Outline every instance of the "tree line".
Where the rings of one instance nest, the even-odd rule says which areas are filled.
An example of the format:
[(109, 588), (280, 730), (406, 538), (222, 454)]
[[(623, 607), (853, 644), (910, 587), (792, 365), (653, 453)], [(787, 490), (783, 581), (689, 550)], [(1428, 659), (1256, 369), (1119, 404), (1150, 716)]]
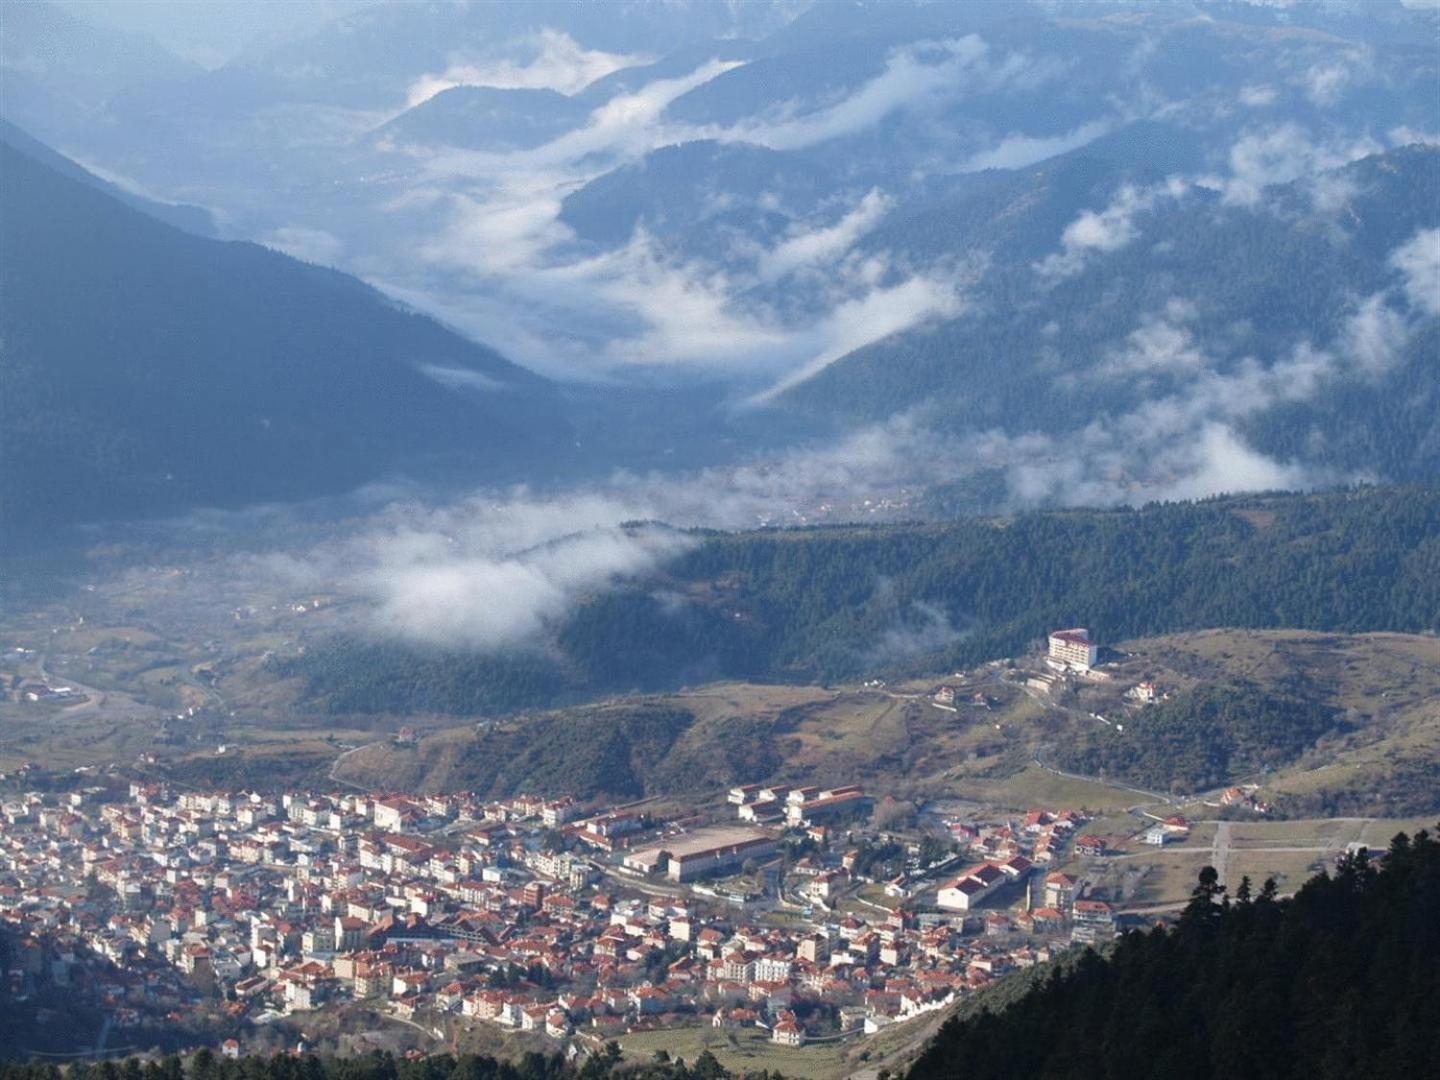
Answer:
[(480, 716), (568, 704), (607, 694), (668, 689), (716, 679), (813, 683), (944, 670), (1026, 652), (1058, 626), (1087, 625), (1105, 642), (1214, 627), (1307, 629), (1332, 632), (1433, 631), (1440, 622), (1440, 488), (1367, 487), (1319, 494), (1225, 498), (1112, 510), (1034, 512), (1004, 519), (697, 534), (702, 542), (657, 573), (595, 593), (553, 626), (545, 648), (489, 653), (343, 638), (312, 645), (303, 656), (273, 661), (277, 675), (302, 677), (310, 701), (335, 713), (431, 712)]

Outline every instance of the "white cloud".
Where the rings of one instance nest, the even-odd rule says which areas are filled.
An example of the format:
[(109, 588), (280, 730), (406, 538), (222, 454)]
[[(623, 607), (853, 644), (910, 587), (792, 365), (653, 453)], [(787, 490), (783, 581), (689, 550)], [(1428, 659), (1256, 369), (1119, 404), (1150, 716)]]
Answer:
[[(888, 212), (893, 201), (875, 188), (832, 224), (816, 228), (796, 227), (771, 249), (754, 252), (754, 273), (736, 267), (727, 271), (677, 258), (641, 229), (620, 249), (577, 257), (570, 232), (559, 219), (563, 195), (580, 179), (646, 152), (667, 135), (660, 116), (667, 102), (736, 65), (712, 61), (684, 78), (657, 81), (597, 108), (586, 126), (533, 150), (498, 155), (448, 150), (415, 154), (434, 183), (459, 182), (463, 189), (446, 196), (450, 209), (444, 227), (419, 245), (418, 252), (432, 264), (461, 270), (513, 302), (509, 323), (536, 322), (532, 332), (508, 325), (508, 352), (521, 362), (555, 373), (575, 356), (593, 372), (597, 365), (696, 364), (772, 377), (801, 364), (813, 372), (852, 348), (954, 307), (942, 275), (887, 273), (883, 259), (846, 263), (844, 254)], [(751, 289), (804, 269), (815, 297), (813, 316), (782, 316)], [(559, 342), (567, 333), (578, 334), (573, 350)]]
[(918, 106), (945, 90), (956, 90), (965, 71), (982, 61), (989, 49), (978, 36), (970, 35), (962, 39), (940, 43), (938, 62), (933, 49), (913, 46), (897, 49), (888, 57), (885, 70), (835, 105), (798, 116), (745, 125), (732, 134), (736, 137), (776, 149), (798, 149), (868, 129), (899, 109)]
[[(951, 94), (1043, 85), (1065, 65), (1016, 53), (998, 57), (976, 36), (951, 41), (923, 43), (892, 51), (883, 72), (847, 97), (803, 116), (780, 114), (725, 130), (697, 129), (664, 118), (669, 102), (739, 64), (712, 60), (682, 78), (657, 80), (603, 103), (581, 127), (538, 147), (504, 153), (390, 145), (419, 168), (422, 182), (391, 203), (397, 213), (425, 213), (442, 224), (403, 251), (442, 272), (428, 278), (411, 270), (387, 287), (497, 346), (522, 363), (561, 377), (590, 378), (617, 367), (638, 364), (699, 364), (758, 379), (804, 379), (856, 346), (959, 310), (953, 270), (887, 268), (885, 257), (849, 261), (845, 254), (889, 211), (892, 199), (876, 188), (834, 221), (819, 227), (796, 226), (769, 250), (745, 252), (725, 270), (678, 257), (641, 232), (621, 248), (597, 255), (580, 248), (560, 218), (563, 196), (584, 182), (661, 146), (700, 137), (752, 140), (775, 147), (807, 145), (862, 130), (898, 109), (923, 109)], [(523, 80), (576, 61), (567, 42), (553, 37), (542, 42)], [(809, 305), (784, 305), (757, 287), (803, 270)], [(1069, 145), (1070, 139), (1027, 141), (1004, 143), (1001, 154), (1043, 155)], [(1103, 127), (1088, 125), (1078, 137), (1091, 138)]]
[(518, 179), (483, 192), (476, 190), (448, 195), (449, 212), (443, 229), (420, 243), (415, 250), (422, 259), (432, 263), (489, 275), (514, 274), (534, 266), (551, 246), (564, 241), (570, 234), (558, 220), (561, 208), (561, 193), (546, 181), (532, 186)]
[(1342, 325), (1339, 347), (1352, 364), (1364, 374), (1372, 377), (1382, 375), (1394, 365), (1409, 337), (1410, 330), (1406, 319), (1401, 313), (1390, 307), (1384, 294), (1376, 293), (1364, 299)]
[(418, 366), (421, 372), (442, 385), (454, 389), (480, 390), (488, 392), (505, 389), (506, 384), (499, 380), (468, 368), (459, 368), (430, 364), (423, 364)]
[(1306, 95), (1314, 104), (1324, 107), (1334, 104), (1343, 96), (1351, 80), (1351, 72), (1347, 66), (1337, 63), (1327, 63), (1312, 65), (1305, 73), (1304, 80)]
[(1427, 315), (1440, 315), (1440, 229), (1426, 229), (1419, 232), (1390, 255), (1389, 264), (1402, 274), (1402, 288), (1412, 309)]
[(1110, 253), (1127, 246), (1140, 234), (1135, 219), (1139, 214), (1149, 211), (1162, 199), (1179, 199), (1188, 191), (1188, 183), (1178, 178), (1172, 178), (1165, 183), (1145, 188), (1138, 188), (1128, 184), (1120, 189), (1107, 207), (1099, 211), (1085, 210), (1066, 227), (1061, 236), (1061, 250), (1048, 256), (1035, 265), (1036, 271), (1047, 278), (1066, 278), (1081, 271), (1092, 253)]
[(940, 277), (917, 274), (896, 285), (876, 287), (862, 296), (837, 305), (817, 327), (816, 336), (825, 343), (809, 360), (751, 399), (751, 404), (766, 404), (793, 387), (812, 378), (837, 360), (862, 347), (894, 334), (913, 329), (936, 319), (954, 317), (963, 310), (964, 302), (956, 282)]
[(1083, 124), (1069, 132), (1053, 136), (1032, 136), (1018, 133), (1007, 135), (995, 147), (973, 154), (962, 166), (962, 171), (973, 172), (988, 169), (1015, 169), (1024, 168), (1049, 158), (1081, 147), (1108, 133), (1112, 126), (1109, 121), (1095, 120)]
[(535, 642), (547, 627), (563, 617), (582, 594), (611, 586), (616, 580), (652, 571), (666, 559), (694, 543), (688, 537), (666, 529), (627, 530), (608, 525), (543, 541), (539, 546), (517, 551), (478, 545), (437, 542), (449, 537), (411, 534), (376, 543), (376, 567), (360, 575), (355, 582), (375, 602), (374, 622), (381, 631), (424, 643), (492, 650)]
[[(664, 107), (678, 96), (737, 65), (731, 62), (709, 61), (686, 76), (652, 81), (634, 92), (616, 96), (594, 110), (585, 125), (536, 148), (505, 153), (403, 148), (417, 160), (431, 188), (425, 198), (449, 205), (443, 226), (413, 249), (426, 262), (486, 279), (518, 278), (525, 282), (532, 271), (550, 265), (550, 250), (572, 238), (570, 232), (559, 220), (564, 195), (582, 182), (654, 148), (664, 137), (655, 124)], [(412, 189), (404, 198), (391, 204), (395, 210), (404, 210), (422, 189)]]
[(1319, 215), (1332, 216), (1342, 209), (1359, 194), (1359, 187), (1353, 178), (1338, 170), (1319, 174), (1310, 178), (1307, 185), (1312, 206)]
[(1440, 133), (1422, 131), (1405, 125), (1401, 125), (1391, 129), (1387, 135), (1391, 145), (1397, 147), (1418, 144), (1429, 146), (1440, 145)]
[[(868, 658), (872, 663), (882, 664), (924, 655), (939, 650), (963, 637), (966, 632), (955, 627), (943, 607), (922, 601), (912, 604), (908, 611), (900, 613), (893, 625), (885, 630), (870, 651)], [(885, 591), (886, 582), (882, 582), (880, 593)]]
[(971, 461), (1004, 470), (1017, 505), (1131, 503), (1156, 498), (1193, 498), (1217, 493), (1278, 488), (1291, 489), (1362, 478), (1270, 458), (1246, 443), (1237, 430), (1244, 421), (1280, 404), (1309, 401), (1341, 380), (1380, 378), (1394, 366), (1413, 328), (1381, 293), (1358, 300), (1341, 321), (1329, 348), (1318, 349), (1305, 340), (1267, 366), (1250, 356), (1224, 362), (1206, 355), (1191, 332), (1199, 313), (1184, 301), (1171, 300), (1163, 311), (1144, 317), (1123, 348), (1100, 364), (1099, 371), (1111, 378), (1165, 372), (1178, 380), (1171, 394), (1141, 398), (1132, 408), (1097, 419), (1082, 430), (1063, 437), (1036, 434), (1014, 437), (993, 433), (973, 443)]
[(517, 62), (509, 57), (472, 61), (453, 56), (445, 72), (424, 75), (411, 86), (407, 95), (408, 105), (413, 107), (442, 91), (461, 85), (482, 86), (504, 89), (551, 89), (568, 95), (577, 93), (600, 78), (627, 67), (650, 62), (654, 58), (641, 54), (615, 54), (586, 49), (564, 32), (546, 28), (516, 43), (532, 57), (527, 62)]
[(1265, 186), (1285, 183), (1304, 177), (1313, 177), (1326, 170), (1335, 169), (1385, 148), (1365, 135), (1352, 140), (1317, 141), (1301, 126), (1291, 123), (1243, 136), (1232, 146), (1229, 156), (1231, 176), (1220, 185), (1225, 203), (1234, 205), (1251, 206), (1258, 204)]
[(1194, 320), (1196, 313), (1194, 305), (1179, 299), (1171, 299), (1162, 313), (1143, 316), (1139, 327), (1128, 336), (1126, 344), (1100, 368), (1103, 373), (1113, 375), (1164, 373), (1185, 375), (1199, 373), (1209, 362), (1196, 344), (1189, 328), (1185, 324)]
[(783, 352), (791, 334), (762, 312), (742, 311), (732, 303), (737, 286), (722, 272), (668, 258), (645, 232), (640, 232), (623, 249), (586, 261), (535, 274), (537, 287), (553, 296), (562, 288), (578, 298), (597, 300), (639, 319), (639, 331), (614, 337), (606, 353), (615, 362), (653, 364), (713, 363), (735, 371), (769, 360), (777, 351)]
[(1217, 494), (1253, 491), (1302, 489), (1315, 485), (1316, 478), (1312, 471), (1296, 463), (1277, 462), (1248, 446), (1231, 428), (1219, 423), (1207, 423), (1201, 429), (1196, 439), (1178, 449), (1169, 462), (1177, 474), (1173, 480), (1159, 486), (1157, 493), (1163, 499), (1193, 499)]
[(1274, 86), (1266, 84), (1252, 84), (1241, 88), (1238, 95), (1241, 104), (1251, 108), (1261, 108), (1270, 106), (1277, 100), (1278, 94)]
[(795, 231), (772, 250), (761, 255), (757, 270), (762, 281), (771, 282), (800, 268), (835, 258), (849, 250), (860, 237), (872, 229), (891, 209), (894, 202), (878, 189), (871, 189), (853, 210), (831, 226), (808, 231)]
[(730, 128), (704, 132), (710, 137), (755, 143), (774, 149), (799, 149), (866, 131), (897, 112), (923, 109), (967, 93), (993, 93), (1002, 89), (1032, 90), (1063, 75), (1066, 65), (1054, 58), (1033, 59), (1017, 52), (996, 59), (987, 43), (973, 33), (962, 38), (918, 43), (895, 49), (889, 54), (884, 70), (838, 102), (803, 113), (797, 103), (788, 103), (773, 115), (747, 121)]
[(300, 226), (285, 226), (272, 231), (261, 238), (261, 243), (304, 261), (325, 265), (336, 265), (344, 251), (344, 244), (338, 237), (325, 230)]
[(610, 154), (623, 160), (636, 158), (653, 149), (687, 138), (687, 131), (659, 123), (662, 112), (671, 101), (723, 73), (741, 65), (738, 61), (710, 60), (685, 76), (655, 80), (630, 93), (616, 95), (594, 110), (583, 126), (535, 148), (499, 153), (446, 148), (427, 150), (407, 148), (421, 163), (426, 175), (434, 180), (486, 178), (493, 183), (510, 177), (547, 177), (556, 183), (576, 183), (613, 166), (613, 161), (577, 168), (590, 155)]

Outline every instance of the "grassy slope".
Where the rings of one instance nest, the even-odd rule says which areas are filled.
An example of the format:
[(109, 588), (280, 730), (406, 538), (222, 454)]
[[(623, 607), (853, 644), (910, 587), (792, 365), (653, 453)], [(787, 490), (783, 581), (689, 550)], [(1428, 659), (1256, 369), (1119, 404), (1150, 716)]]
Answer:
[[(1243, 677), (1263, 686), (1285, 684), (1320, 704), (1346, 709), (1353, 730), (1313, 747), (1265, 782), (1266, 793), (1303, 811), (1316, 790), (1327, 790), (1336, 809), (1362, 810), (1368, 816), (1400, 816), (1431, 811), (1425, 789), (1409, 786), (1376, 796), (1376, 785), (1397, 761), (1440, 762), (1440, 663), (1435, 638), (1394, 634), (1327, 635), (1292, 632), (1209, 631), (1129, 642), (1112, 684), (1080, 695), (1067, 716), (1048, 709), (1012, 683), (983, 677), (976, 683), (1000, 703), (993, 711), (964, 707), (958, 713), (935, 709), (924, 696), (929, 679), (873, 691), (852, 687), (830, 688), (718, 684), (685, 693), (658, 695), (518, 717), (503, 726), (517, 752), (562, 724), (608, 732), (621, 712), (644, 705), (686, 712), (694, 719), (643, 774), (644, 795), (716, 795), (727, 784), (771, 779), (823, 783), (862, 782), (876, 789), (922, 798), (963, 799), (1019, 809), (1041, 802), (1108, 808), (1129, 806), (1138, 796), (1108, 785), (1055, 776), (1032, 767), (1033, 756), (1083, 724), (1086, 710), (1117, 711), (1122, 690), (1144, 676), (1177, 690), (1214, 680)], [(472, 787), (477, 776), (466, 768), (479, 737), (469, 725), (434, 733), (412, 750), (380, 745), (347, 758), (340, 776), (357, 783), (430, 789)], [(487, 769), (487, 786), (504, 787)]]

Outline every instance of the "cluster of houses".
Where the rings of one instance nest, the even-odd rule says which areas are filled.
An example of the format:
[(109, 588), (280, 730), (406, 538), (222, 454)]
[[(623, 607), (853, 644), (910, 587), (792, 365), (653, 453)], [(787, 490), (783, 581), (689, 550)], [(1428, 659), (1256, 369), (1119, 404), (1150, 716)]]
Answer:
[[(1038, 876), (1054, 863), (1071, 840), (1076, 855), (1091, 856), (1104, 854), (1104, 840), (1090, 835), (1073, 836), (1089, 819), (1081, 811), (1032, 809), (1018, 826), (1004, 823), (981, 826), (959, 822), (951, 824), (951, 833), (967, 853), (982, 860), (941, 885), (937, 893), (937, 906), (946, 911), (969, 912), (997, 896), (1024, 894), (1023, 910), (1013, 916), (995, 910), (985, 917), (987, 932), (1001, 932), (1014, 929), (1033, 934), (1069, 934), (1072, 941), (1093, 944), (1114, 936), (1114, 913), (1109, 903), (1099, 898), (1081, 899), (1085, 886), (1078, 878), (1066, 872), (1050, 871), (1041, 880)], [(1106, 912), (1109, 922), (1104, 928), (1087, 916), (1076, 916), (1080, 902), (1088, 905), (1084, 910), (1091, 913)]]
[[(1049, 958), (1054, 945), (1018, 933), (1046, 928), (1043, 920), (975, 920), (961, 904), (958, 915), (877, 908), (873, 918), (827, 911), (828, 920), (771, 925), (678, 888), (632, 896), (625, 882), (660, 874), (678, 886), (776, 853), (777, 835), (755, 825), (663, 830), (625, 810), (587, 812), (573, 800), (523, 797), (491, 803), (464, 796), (171, 792), (161, 785), (133, 784), (127, 800), (107, 800), (99, 790), (7, 801), (0, 841), (0, 928), (23, 943), (11, 981), (100, 979), (119, 1023), (183, 1019), (203, 982), (217, 982), (237, 1023), (269, 1013), (299, 1012), (370, 998), (404, 1018), (443, 1013), (565, 1039), (578, 1028), (608, 1036), (637, 1026), (705, 1023), (761, 1026), (778, 1042), (799, 1046), (817, 1031), (873, 1029), (937, 1007), (1009, 970)], [(1076, 818), (1036, 811), (1011, 855), (1001, 830), (975, 831), (970, 846), (1001, 874), (1027, 871), (1042, 839)], [(738, 807), (770, 800), (819, 819), (865, 798), (857, 788), (740, 788), (731, 797)], [(815, 882), (845, 875), (829, 858), (801, 860)]]
[(22, 702), (63, 702), (73, 700), (79, 696), (75, 688), (67, 685), (55, 683), (43, 678), (23, 677), (9, 673), (0, 672), (0, 697)]

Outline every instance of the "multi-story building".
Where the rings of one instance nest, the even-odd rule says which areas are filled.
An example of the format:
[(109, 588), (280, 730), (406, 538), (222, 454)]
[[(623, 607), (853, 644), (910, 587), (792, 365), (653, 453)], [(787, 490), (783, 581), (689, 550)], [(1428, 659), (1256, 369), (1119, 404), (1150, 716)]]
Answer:
[(1073, 902), (1077, 879), (1071, 875), (1063, 872), (1053, 872), (1046, 877), (1044, 891), (1045, 906), (1064, 912), (1069, 910)]
[(1092, 945), (1107, 942), (1113, 939), (1115, 934), (1113, 910), (1109, 904), (1102, 901), (1092, 900), (1078, 900), (1073, 903), (1071, 941)]
[(1091, 638), (1087, 628), (1070, 628), (1051, 632), (1049, 636), (1049, 646), (1048, 657), (1053, 665), (1071, 668), (1083, 672), (1088, 671), (1096, 664), (1098, 657), (1098, 646)]

